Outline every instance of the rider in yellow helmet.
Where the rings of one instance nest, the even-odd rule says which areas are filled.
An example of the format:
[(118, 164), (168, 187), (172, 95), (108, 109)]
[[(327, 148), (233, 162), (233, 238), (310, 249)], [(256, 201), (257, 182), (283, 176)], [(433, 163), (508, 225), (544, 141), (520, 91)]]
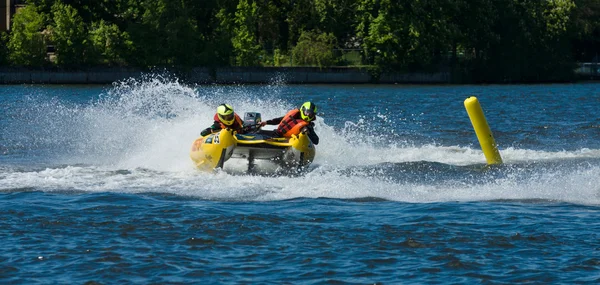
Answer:
[(243, 121), (241, 119), (234, 111), (234, 109), (228, 104), (222, 104), (217, 107), (217, 111), (214, 117), (214, 123), (209, 127), (205, 129), (201, 132), (201, 136), (205, 136), (212, 133), (219, 132), (220, 130), (228, 128), (236, 131), (239, 133), (244, 133)]
[(267, 125), (278, 125), (276, 129), (273, 133), (274, 136), (285, 137), (289, 137), (292, 135), (298, 134), (303, 131), (307, 133), (308, 136), (315, 145), (319, 143), (319, 138), (314, 130), (314, 121), (316, 118), (317, 106), (313, 103), (309, 101), (303, 104), (299, 109), (294, 109), (288, 112), (285, 116), (269, 120), (261, 123), (262, 126)]

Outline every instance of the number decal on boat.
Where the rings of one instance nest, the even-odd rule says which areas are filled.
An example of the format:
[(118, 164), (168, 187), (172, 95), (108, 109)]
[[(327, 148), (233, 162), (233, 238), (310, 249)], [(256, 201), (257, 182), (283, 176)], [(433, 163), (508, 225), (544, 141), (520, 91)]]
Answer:
[(220, 136), (216, 135), (214, 137), (214, 144), (219, 144), (220, 142), (219, 137)]

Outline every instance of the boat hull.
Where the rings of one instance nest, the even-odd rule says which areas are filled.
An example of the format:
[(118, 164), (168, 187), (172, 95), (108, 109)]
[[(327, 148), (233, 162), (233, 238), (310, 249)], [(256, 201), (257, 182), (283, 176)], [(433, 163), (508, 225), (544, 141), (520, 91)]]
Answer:
[(315, 157), (316, 151), (314, 145), (310, 140), (307, 135), (302, 133), (288, 138), (273, 138), (260, 134), (236, 134), (234, 131), (225, 129), (217, 133), (196, 139), (192, 146), (190, 156), (197, 168), (204, 170), (211, 170), (217, 168), (223, 168), (226, 164), (235, 163), (232, 161), (244, 161), (247, 165), (248, 170), (252, 170), (258, 160), (272, 162), (285, 169), (297, 169), (305, 167), (312, 163)]
[(237, 145), (237, 141), (234, 137), (234, 132), (231, 130), (222, 130), (221, 132), (201, 137), (195, 140), (191, 147), (190, 156), (197, 168), (204, 170), (211, 170), (217, 168), (222, 168), (225, 162), (230, 158), (233, 153), (233, 151)]

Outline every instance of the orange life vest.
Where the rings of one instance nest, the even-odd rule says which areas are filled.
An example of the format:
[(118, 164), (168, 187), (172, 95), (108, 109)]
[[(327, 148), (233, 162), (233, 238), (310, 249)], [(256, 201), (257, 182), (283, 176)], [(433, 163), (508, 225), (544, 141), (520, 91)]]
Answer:
[(234, 120), (233, 124), (229, 126), (224, 124), (220, 119), (218, 116), (218, 114), (215, 114), (214, 117), (214, 121), (216, 121), (220, 123), (221, 124), (221, 128), (224, 129), (229, 128), (239, 132), (243, 129), (243, 123), (240, 117), (236, 114), (234, 114)]
[(300, 133), (302, 129), (309, 124), (309, 123), (301, 119), (300, 112), (297, 108), (288, 112), (281, 121), (278, 126), (276, 130), (277, 133), (282, 135), (287, 138), (291, 137), (292, 135), (296, 135)]

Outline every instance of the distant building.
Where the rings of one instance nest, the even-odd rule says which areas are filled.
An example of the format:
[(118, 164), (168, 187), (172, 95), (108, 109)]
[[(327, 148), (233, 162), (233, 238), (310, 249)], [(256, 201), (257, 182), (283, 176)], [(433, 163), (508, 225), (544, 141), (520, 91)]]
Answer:
[(0, 0), (0, 31), (9, 31), (11, 26), (11, 22), (12, 18), (18, 9), (25, 6), (25, 0)]

